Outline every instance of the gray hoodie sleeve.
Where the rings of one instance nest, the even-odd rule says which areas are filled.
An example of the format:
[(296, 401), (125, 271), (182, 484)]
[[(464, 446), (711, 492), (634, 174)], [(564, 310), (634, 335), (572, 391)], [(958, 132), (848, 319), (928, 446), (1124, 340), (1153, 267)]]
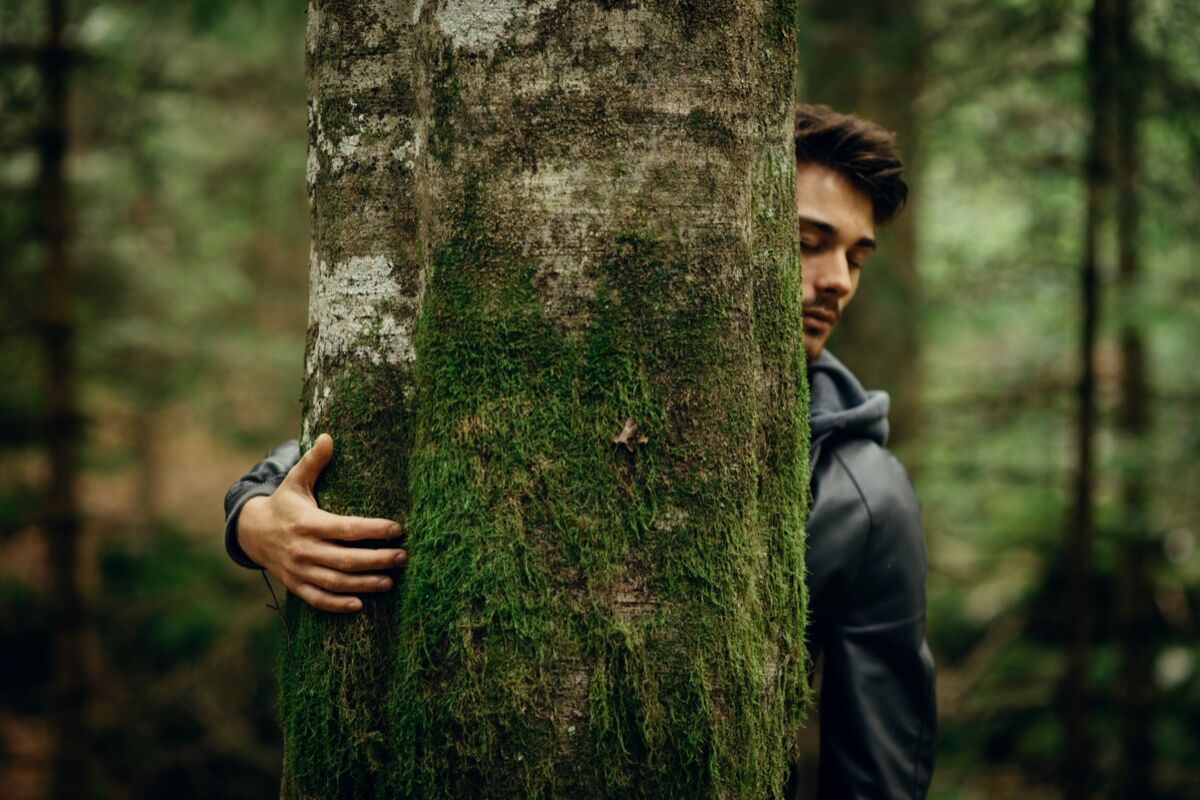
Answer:
[(254, 569), (262, 568), (247, 556), (237, 539), (237, 524), (241, 510), (248, 501), (254, 497), (271, 495), (300, 458), (299, 442), (291, 439), (274, 448), (244, 476), (235, 481), (225, 496), (224, 505), (226, 519), (225, 526), (225, 547), (230, 558), (243, 567)]

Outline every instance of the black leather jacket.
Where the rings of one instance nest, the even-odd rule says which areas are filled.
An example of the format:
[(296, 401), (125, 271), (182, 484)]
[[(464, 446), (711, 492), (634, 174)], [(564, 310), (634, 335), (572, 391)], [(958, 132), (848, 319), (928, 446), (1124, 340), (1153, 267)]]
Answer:
[(807, 526), (806, 567), (810, 601), (808, 636), (812, 658), (824, 655), (820, 692), (820, 751), (818, 798), (923, 798), (928, 789), (933, 767), (936, 708), (933, 659), (925, 640), (925, 594), (926, 560), (920, 505), (905, 469), (886, 448), (888, 397), (883, 392), (865, 392), (852, 374), (826, 350), (810, 366), (812, 448), (811, 452), (813, 504)]
[[(812, 364), (812, 484), (814, 499), (807, 527), (806, 566), (811, 609), (808, 636), (812, 657), (824, 656), (820, 693), (820, 755), (817, 796), (823, 800), (858, 798), (924, 798), (931, 779), (936, 718), (933, 660), (925, 640), (925, 551), (919, 503), (903, 465), (885, 448), (887, 397), (882, 393), (865, 393), (852, 374), (826, 352)], [(272, 493), (300, 456), (296, 441), (280, 445), (232, 486), (225, 499), (227, 552), (239, 564), (256, 569), (236, 541), (237, 513), (250, 497)]]

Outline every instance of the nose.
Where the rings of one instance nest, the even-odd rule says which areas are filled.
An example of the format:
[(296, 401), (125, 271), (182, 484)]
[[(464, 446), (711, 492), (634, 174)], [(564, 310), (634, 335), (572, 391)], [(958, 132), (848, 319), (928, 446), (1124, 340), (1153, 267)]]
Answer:
[(835, 250), (828, 253), (826, 258), (820, 260), (821, 264), (813, 264), (814, 288), (819, 295), (830, 296), (840, 299), (848, 295), (852, 289), (851, 270), (847, 254), (839, 250)]

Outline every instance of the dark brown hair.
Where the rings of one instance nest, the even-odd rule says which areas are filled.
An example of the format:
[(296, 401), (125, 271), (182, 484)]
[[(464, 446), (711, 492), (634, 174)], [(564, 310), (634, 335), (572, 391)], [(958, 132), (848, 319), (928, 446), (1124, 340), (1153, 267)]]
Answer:
[(839, 172), (872, 201), (875, 224), (883, 225), (896, 216), (907, 201), (908, 187), (903, 177), (904, 165), (895, 143), (895, 134), (872, 122), (852, 115), (838, 113), (824, 105), (799, 104), (795, 109), (795, 156), (798, 163), (819, 163)]

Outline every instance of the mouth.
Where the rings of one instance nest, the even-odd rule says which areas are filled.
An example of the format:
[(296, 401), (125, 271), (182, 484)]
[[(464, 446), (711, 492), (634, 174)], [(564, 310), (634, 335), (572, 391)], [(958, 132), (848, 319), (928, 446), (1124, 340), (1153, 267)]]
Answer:
[(803, 310), (803, 320), (805, 328), (814, 332), (830, 332), (837, 323), (838, 315), (835, 313), (823, 308), (815, 307), (810, 307)]

